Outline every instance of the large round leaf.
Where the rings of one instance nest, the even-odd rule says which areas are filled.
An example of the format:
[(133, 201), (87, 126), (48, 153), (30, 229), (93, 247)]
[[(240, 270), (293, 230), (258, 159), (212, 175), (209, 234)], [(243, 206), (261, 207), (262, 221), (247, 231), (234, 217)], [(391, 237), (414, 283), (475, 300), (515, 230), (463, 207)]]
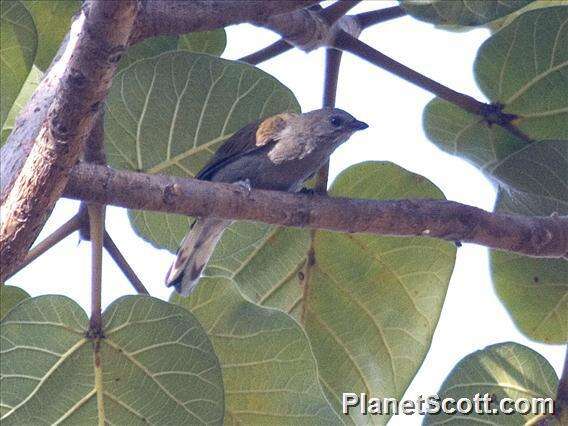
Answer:
[[(549, 410), (559, 381), (553, 368), (544, 357), (526, 346), (510, 342), (493, 345), (473, 353), (462, 359), (454, 368), (444, 382), (438, 394), (440, 398), (452, 398), (456, 401), (462, 398), (473, 399), (476, 394), (482, 395), (487, 394), (492, 398), (489, 410), (498, 410), (499, 402), (504, 398), (517, 399), (549, 398), (548, 405)], [(440, 413), (435, 415), (427, 415), (423, 424), (428, 425), (442, 424), (447, 425), (479, 424), (498, 425), (524, 425), (536, 416), (532, 414), (522, 415), (517, 412), (506, 414), (496, 412), (494, 413), (481, 414), (474, 412), (465, 415), (457, 413), (453, 414)], [(503, 407), (508, 410), (510, 405)]]
[[(316, 264), (307, 270), (305, 264), (310, 242), (309, 231), (240, 223), (229, 228), (222, 237), (205, 272), (206, 276), (228, 278), (251, 300), (260, 305), (274, 307), (286, 312), (303, 322), (318, 363), (320, 380), (327, 396), (339, 413), (342, 391), (363, 392), (375, 396), (401, 397), (420, 365), (428, 349), (439, 316), (454, 263), (455, 249), (453, 244), (433, 239), (382, 237), (360, 234), (345, 234), (317, 231), (313, 245)], [(368, 162), (351, 167), (337, 178), (331, 189), (331, 195), (379, 199), (414, 198), (442, 198), (441, 192), (427, 180), (391, 164)], [(354, 410), (347, 419), (350, 423), (387, 422), (387, 417), (359, 417)]]
[[(492, 251), (491, 258), (492, 274), (497, 293), (509, 311), (518, 327), (529, 337), (547, 343), (568, 343), (568, 261), (564, 259), (547, 259), (531, 258), (508, 252)], [(491, 171), (504, 187), (500, 191), (495, 210), (511, 214), (547, 216), (553, 214), (568, 215), (568, 141), (544, 141), (532, 144), (507, 157)]]
[(25, 299), (31, 296), (24, 290), (20, 288), (15, 286), (7, 285), (0, 284), (0, 320), (14, 307), (20, 302)]
[(20, 91), (29, 73), (36, 55), (37, 43), (37, 34), (33, 19), (29, 12), (19, 0), (3, 0), (0, 4), (0, 91), (0, 127), (4, 124), (10, 110)]
[(198, 321), (184, 309), (147, 296), (126, 296), (114, 302), (104, 313), (104, 339), (90, 339), (86, 337), (88, 321), (84, 311), (73, 301), (63, 296), (41, 296), (21, 303), (2, 320), (1, 339), (2, 424), (55, 424), (61, 422), (72, 424), (108, 423), (115, 424), (222, 424), (224, 408), (223, 384), (218, 361), (211, 344)]
[(500, 18), (514, 12), (535, 0), (501, 0), (497, 1), (477, 0), (400, 0), (401, 4), (410, 15), (418, 19), (435, 24), (442, 25), (455, 25), (470, 26), (481, 25)]
[(482, 117), (467, 112), (453, 104), (439, 98), (435, 98), (427, 104), (423, 113), (423, 124), (424, 130), (429, 139), (446, 152), (466, 158), (482, 170), (488, 170), (505, 157), (526, 146), (527, 142), (521, 140), (499, 126), (487, 124)]
[(226, 395), (226, 408), (225, 423), (231, 425), (263, 424), (268, 425), (337, 425), (342, 423), (326, 399), (318, 382), (316, 363), (310, 348), (310, 343), (301, 328), (292, 318), (277, 310), (262, 308), (242, 298), (229, 279), (219, 278), (203, 278), (198, 287), (188, 300), (174, 295), (174, 301), (190, 310), (205, 327), (221, 363)]
[(119, 71), (127, 67), (140, 60), (154, 57), (166, 52), (176, 50), (178, 43), (178, 36), (160, 36), (148, 38), (134, 45), (129, 47), (126, 53), (119, 63)]
[(81, 0), (25, 0), (24, 4), (33, 16), (38, 35), (38, 44), (37, 53), (34, 62), (41, 70), (45, 70), (50, 64), (65, 36), (70, 30), (73, 15), (79, 11), (81, 4)]
[[(177, 51), (138, 61), (117, 74), (107, 101), (108, 112), (105, 123), (108, 160), (113, 166), (152, 173), (163, 173), (192, 178), (211, 156), (218, 146), (236, 131), (250, 122), (287, 110), (299, 111), (299, 106), (293, 94), (273, 77), (254, 67), (243, 63), (221, 59), (205, 54)], [(188, 221), (186, 217), (144, 212), (131, 212), (131, 219), (138, 232), (146, 239), (160, 247), (175, 250), (188, 229)]]
[[(504, 112), (518, 115), (512, 123), (534, 140), (553, 139), (568, 139), (568, 48), (568, 28), (564, 24), (568, 18), (568, 6), (537, 9), (522, 14), (511, 23), (488, 39), (479, 50), (475, 65), (475, 75), (483, 92), (493, 103), (502, 105)], [(481, 117), (468, 113), (446, 101), (436, 98), (425, 108), (423, 120), (425, 131), (430, 139), (441, 148), (451, 153), (460, 155), (482, 168), (490, 168), (503, 158), (528, 144), (496, 125), (489, 125)]]
[(568, 17), (568, 6), (559, 6), (528, 11), (519, 16), (513, 22), (491, 37), (480, 47), (474, 66), (476, 78), (481, 89), (491, 101), (504, 105), (504, 112), (518, 115), (515, 125), (535, 139), (568, 138), (568, 69), (568, 29), (565, 24)]
[(532, 144), (512, 154), (496, 165), (491, 172), (494, 177), (498, 179), (501, 184), (532, 195), (546, 197), (568, 206), (568, 140), (560, 141), (545, 141)]
[(43, 77), (43, 73), (35, 66), (33, 66), (26, 80), (10, 110), (2, 128), (0, 139), (0, 146), (2, 146), (14, 128), (15, 121), (21, 110), (31, 97)]
[(198, 53), (208, 53), (217, 56), (221, 56), (226, 47), (227, 39), (225, 29), (221, 28), (212, 31), (196, 32), (182, 35), (179, 39), (178, 48), (181, 50), (186, 50)]
[[(508, 252), (491, 251), (491, 270), (496, 292), (508, 310), (518, 328), (530, 338), (547, 343), (568, 344), (568, 261), (564, 259), (545, 259), (531, 258)], [(568, 203), (548, 196), (540, 196), (528, 193), (500, 190), (495, 211), (517, 214), (532, 215), (568, 214)]]

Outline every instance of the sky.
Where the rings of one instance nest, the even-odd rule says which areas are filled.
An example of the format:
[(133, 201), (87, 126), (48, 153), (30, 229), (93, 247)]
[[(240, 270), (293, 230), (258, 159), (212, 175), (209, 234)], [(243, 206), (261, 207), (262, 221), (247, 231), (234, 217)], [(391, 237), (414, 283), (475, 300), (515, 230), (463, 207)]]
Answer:
[[(422, 111), (433, 95), (346, 52), (343, 56), (336, 105), (371, 125), (366, 131), (357, 133), (335, 152), (331, 160), (331, 179), (350, 165), (369, 160), (393, 162), (412, 172), (425, 176), (440, 188), (448, 199), (488, 210), (492, 209), (496, 190), (478, 169), (457, 157), (442, 152), (426, 138), (421, 125)], [(544, 355), (560, 375), (564, 356), (564, 346), (539, 344), (529, 340), (517, 330), (506, 310), (497, 298), (490, 277), (487, 249), (465, 243), (458, 251), (456, 263), (441, 316), (427, 357), (404, 397), (408, 399), (436, 393), (449, 372), (466, 355), (495, 343), (513, 341), (527, 346)], [(488, 31), (480, 29), (459, 33), (446, 32), (408, 17), (404, 17), (366, 30), (361, 37), (363, 41), (416, 70), (460, 92), (485, 100), (474, 81), (472, 67), (477, 49), (489, 35)], [(54, 293), (68, 295), (89, 311), (90, 248), (75, 233), (6, 282), (22, 287), (33, 296)], [(153, 296), (167, 299), (170, 292), (163, 285), (164, 276), (174, 256), (165, 250), (158, 250), (136, 236), (130, 225), (125, 210), (109, 206), (107, 210), (107, 228), (118, 246)], [(321, 107), (324, 55), (323, 49), (307, 54), (295, 49), (258, 66), (278, 79), (293, 91), (305, 111)], [(278, 38), (273, 32), (245, 24), (228, 28), (228, 46), (222, 57), (236, 59), (266, 46)], [(107, 305), (121, 295), (133, 293), (130, 285), (106, 253), (103, 264), (103, 306)], [(48, 235), (76, 212), (79, 203), (69, 200), (60, 200), (38, 241)], [(391, 1), (366, 1), (356, 7), (354, 13), (398, 4)], [(421, 419), (401, 415), (392, 419), (389, 425), (415, 425)]]

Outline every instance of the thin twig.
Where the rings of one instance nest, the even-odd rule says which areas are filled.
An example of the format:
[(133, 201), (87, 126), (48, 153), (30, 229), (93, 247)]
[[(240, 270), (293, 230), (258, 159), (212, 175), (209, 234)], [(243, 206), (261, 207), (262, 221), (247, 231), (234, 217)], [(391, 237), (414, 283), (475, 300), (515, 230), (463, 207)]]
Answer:
[(384, 22), (404, 16), (408, 13), (400, 6), (395, 6), (393, 7), (385, 8), (377, 10), (366, 12), (360, 13), (354, 16), (357, 22), (363, 30), (376, 24)]
[(110, 255), (120, 269), (130, 282), (134, 289), (140, 294), (150, 294), (145, 287), (124, 257), (106, 230), (105, 229), (104, 236), (103, 245), (106, 250)]
[[(324, 87), (322, 103), (324, 107), (334, 107), (336, 102), (336, 98), (340, 66), (342, 55), (342, 51), (332, 48), (326, 50), (326, 56), (324, 76)], [(302, 270), (300, 282), (302, 289), (302, 305), (300, 321), (305, 324), (308, 304), (307, 299), (309, 296), (309, 287), (313, 268), (317, 263), (314, 241), (315, 243), (316, 229), (310, 229), (310, 242), (308, 250), (306, 254), (306, 260)], [(315, 187), (315, 192), (320, 195), (326, 195), (329, 175), (329, 161), (317, 172)]]
[(80, 219), (79, 214), (76, 214), (42, 241), (33, 247), (27, 254), (23, 262), (7, 275), (5, 279), (7, 279), (14, 275), (32, 262), (51, 248), (79, 229), (80, 223)]
[(324, 107), (335, 107), (340, 65), (342, 56), (342, 52), (339, 50), (331, 48), (332, 49), (326, 49), (326, 59), (324, 83), (323, 104)]
[[(335, 107), (337, 89), (342, 52), (336, 49), (326, 49), (326, 61), (324, 79), (323, 104), (324, 107)], [(317, 172), (315, 187), (315, 192), (324, 196), (327, 192), (327, 188), (329, 172), (329, 161)]]
[[(510, 131), (514, 129), (516, 137), (523, 134), (510, 123), (518, 116), (502, 112), (502, 106), (483, 103), (468, 95), (463, 94), (447, 87), (436, 81), (402, 64), (343, 31), (339, 31), (334, 41), (334, 46), (339, 49), (349, 52), (365, 60), (398, 76), (423, 89), (428, 91), (445, 100), (469, 112), (483, 117), (491, 124), (496, 124)], [(524, 138), (531, 139), (524, 135)]]
[(89, 215), (91, 250), (91, 311), (89, 333), (89, 337), (102, 337), (102, 319), (101, 304), (102, 282), (102, 254), (103, 244), (104, 226), (105, 206), (97, 203), (89, 203), (87, 206)]
[(339, 0), (334, 3), (326, 8), (319, 12), (320, 16), (331, 26), (342, 17), (347, 14), (347, 12), (358, 4), (362, 0)]
[(416, 85), (450, 102), (459, 106), (469, 112), (479, 115), (486, 116), (488, 105), (483, 103), (470, 96), (462, 94), (447, 87), (430, 78), (423, 75), (387, 56), (363, 42), (355, 38), (343, 31), (340, 31), (335, 39), (335, 47), (342, 50), (347, 51)]
[(268, 46), (253, 53), (243, 57), (238, 60), (254, 65), (255, 65), (273, 58), (293, 48), (294, 47), (283, 39), (281, 39)]

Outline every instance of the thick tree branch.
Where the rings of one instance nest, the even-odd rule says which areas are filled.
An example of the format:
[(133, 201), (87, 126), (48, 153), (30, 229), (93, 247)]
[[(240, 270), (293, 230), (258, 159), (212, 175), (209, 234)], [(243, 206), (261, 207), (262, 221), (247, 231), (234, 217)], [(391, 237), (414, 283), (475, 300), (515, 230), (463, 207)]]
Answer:
[(284, 14), (319, 3), (320, 0), (280, 0), (276, 1), (256, 0), (243, 1), (239, 0), (196, 0), (190, 1), (168, 0), (141, 0), (134, 30), (130, 40), (130, 45), (147, 38), (162, 35), (177, 35), (197, 31), (205, 31), (245, 22), (262, 22), (273, 15)]
[(23, 258), (40, 231), (66, 184), (69, 169), (77, 162), (84, 141), (91, 131), (101, 105), (108, 91), (117, 62), (125, 49), (136, 12), (136, 1), (126, 0), (121, 2), (97, 1), (91, 2), (76, 22), (75, 41), (70, 41), (64, 55), (68, 55), (67, 61), (62, 59), (58, 65), (66, 67), (60, 80), (53, 83), (58, 85), (54, 100), (34, 142), (30, 153), (3, 204), (0, 234), (0, 266), (3, 275), (9, 273)]
[(418, 199), (412, 200), (383, 201), (336, 198), (272, 191), (252, 190), (248, 192), (232, 185), (157, 175), (151, 175), (110, 169), (102, 166), (79, 164), (70, 172), (70, 180), (63, 195), (70, 198), (113, 205), (127, 208), (175, 213), (196, 216), (211, 216), (229, 219), (254, 221), (287, 226), (316, 228), (343, 232), (401, 236), (425, 236), (453, 241), (469, 242), (497, 249), (511, 251), (530, 256), (545, 257), (564, 257), (568, 251), (568, 216), (530, 217), (492, 213), (473, 207), (449, 201)]
[[(273, 14), (285, 13), (311, 5), (317, 4), (320, 0), (289, 0), (277, 1), (257, 0), (244, 2), (240, 0), (195, 1), (167, 0), (139, 0), (134, 27), (129, 37), (129, 44), (139, 42), (149, 37), (168, 34), (176, 35), (219, 28), (228, 25), (246, 22), (261, 22)], [(70, 34), (66, 37), (45, 76), (31, 98), (17, 118), (14, 130), (1, 150), (2, 167), (0, 171), (1, 201), (5, 200), (25, 162), (46, 119), (49, 108), (60, 89), (63, 75), (68, 68), (83, 26), (84, 16), (82, 13), (72, 26)], [(106, 1), (109, 12), (117, 5), (109, 6), (114, 2)], [(85, 10), (89, 8), (87, 3)]]

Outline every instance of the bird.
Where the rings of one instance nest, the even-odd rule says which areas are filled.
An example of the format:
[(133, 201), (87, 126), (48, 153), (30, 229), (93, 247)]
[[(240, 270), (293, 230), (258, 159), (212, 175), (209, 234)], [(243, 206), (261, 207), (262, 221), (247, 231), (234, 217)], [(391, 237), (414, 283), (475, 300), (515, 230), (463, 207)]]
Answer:
[[(195, 177), (201, 180), (237, 184), (246, 188), (295, 192), (302, 190), (304, 182), (310, 179), (328, 160), (333, 151), (345, 142), (356, 132), (368, 128), (366, 123), (358, 120), (342, 109), (328, 107), (303, 113), (285, 112), (248, 124), (236, 132), (223, 143), (209, 161)], [(181, 244), (175, 259), (167, 273), (165, 281), (167, 287), (173, 287), (182, 297), (188, 297), (195, 288), (203, 270), (212, 254), (223, 232), (233, 222), (229, 220), (207, 217), (196, 219)]]

